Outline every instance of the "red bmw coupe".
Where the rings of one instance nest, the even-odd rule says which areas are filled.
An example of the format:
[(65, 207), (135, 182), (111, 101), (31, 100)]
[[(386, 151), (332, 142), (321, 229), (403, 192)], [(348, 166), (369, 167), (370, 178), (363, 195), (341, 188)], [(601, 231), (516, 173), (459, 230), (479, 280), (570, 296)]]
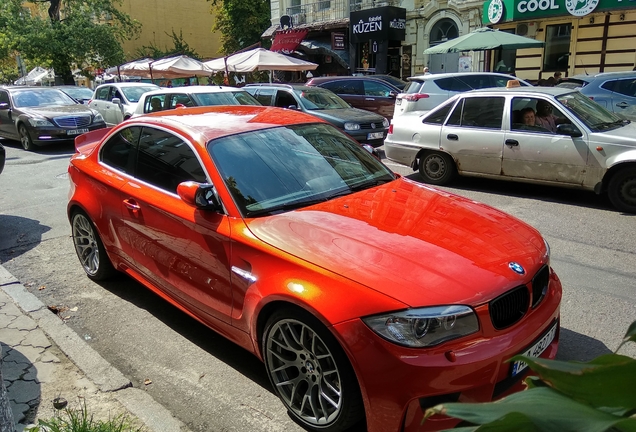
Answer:
[(521, 388), (521, 380), (528, 371), (524, 362), (506, 362), (517, 354), (554, 358), (558, 347), (561, 283), (551, 268), (549, 246), (535, 229), (515, 218), (487, 206), (396, 175), (344, 133), (313, 116), (286, 109), (252, 106), (184, 108), (152, 114), (78, 137), (69, 168), (71, 186), (68, 211), (76, 253), (89, 278), (101, 281), (117, 271), (126, 273), (168, 301), (263, 360), (274, 390), (294, 419), (308, 431), (342, 432), (364, 421), (369, 432), (436, 430), (456, 425), (457, 420), (439, 416), (421, 424), (423, 409), (447, 401), (491, 401)]

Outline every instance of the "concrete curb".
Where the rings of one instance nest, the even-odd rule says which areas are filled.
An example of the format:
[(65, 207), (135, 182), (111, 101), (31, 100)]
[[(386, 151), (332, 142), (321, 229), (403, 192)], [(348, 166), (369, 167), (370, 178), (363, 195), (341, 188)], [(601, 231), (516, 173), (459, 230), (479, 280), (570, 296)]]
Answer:
[(134, 388), (129, 380), (95, 351), (78, 335), (69, 328), (42, 303), (37, 297), (26, 290), (21, 283), (0, 264), (0, 287), (26, 315), (30, 316), (44, 332), (81, 371), (103, 392), (112, 392), (120, 403), (134, 415), (144, 422), (149, 432), (180, 432), (188, 430), (186, 426), (143, 390)]

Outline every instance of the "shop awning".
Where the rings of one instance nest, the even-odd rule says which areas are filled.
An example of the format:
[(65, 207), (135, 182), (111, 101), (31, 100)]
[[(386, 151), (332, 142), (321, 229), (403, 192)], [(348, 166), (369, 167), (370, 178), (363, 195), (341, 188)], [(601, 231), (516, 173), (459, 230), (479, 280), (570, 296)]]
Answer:
[(277, 32), (274, 38), (270, 51), (286, 54), (291, 54), (302, 41), (309, 31), (306, 29), (290, 29)]

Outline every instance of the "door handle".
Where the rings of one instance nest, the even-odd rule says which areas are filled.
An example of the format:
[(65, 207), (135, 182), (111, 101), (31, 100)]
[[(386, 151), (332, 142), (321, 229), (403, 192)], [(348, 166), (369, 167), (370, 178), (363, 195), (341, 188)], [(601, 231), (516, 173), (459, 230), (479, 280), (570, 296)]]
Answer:
[(365, 98), (366, 101), (375, 101), (375, 98)]
[(454, 134), (448, 134), (447, 137), (448, 140), (458, 141), (458, 135)]
[(622, 108), (626, 108), (630, 105), (628, 103), (623, 101), (624, 102), (621, 102), (615, 105), (618, 107)]
[(517, 140), (511, 139), (507, 139), (505, 142), (506, 145), (511, 146), (519, 146), (519, 142)]
[(123, 202), (127, 209), (131, 210), (132, 212), (136, 212), (140, 210), (140, 207), (134, 200), (130, 199), (125, 199)]

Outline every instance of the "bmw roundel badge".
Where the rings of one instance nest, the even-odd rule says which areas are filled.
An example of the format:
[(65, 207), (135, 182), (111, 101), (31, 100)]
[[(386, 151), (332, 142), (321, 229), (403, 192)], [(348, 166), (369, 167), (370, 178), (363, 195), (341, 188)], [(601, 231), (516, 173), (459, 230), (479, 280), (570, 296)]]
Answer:
[(509, 268), (516, 273), (520, 275), (524, 275), (525, 273), (525, 269), (519, 264), (515, 262), (510, 262), (509, 264)]

